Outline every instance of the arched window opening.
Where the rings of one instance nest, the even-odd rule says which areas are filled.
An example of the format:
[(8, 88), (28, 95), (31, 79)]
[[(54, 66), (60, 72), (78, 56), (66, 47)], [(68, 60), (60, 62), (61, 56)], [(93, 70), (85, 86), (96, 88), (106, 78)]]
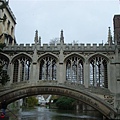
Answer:
[(4, 55), (0, 55), (0, 66), (2, 66), (2, 69), (7, 72), (8, 68), (9, 61), (8, 58), (7, 59)]
[(13, 77), (13, 83), (16, 82), (18, 82), (18, 73), (19, 63), (17, 59), (16, 61), (15, 59), (14, 64)]
[(103, 62), (104, 72), (103, 70), (104, 78), (104, 87), (107, 88), (108, 88), (108, 84), (107, 75), (107, 61), (104, 60)]
[(39, 79), (41, 80), (45, 80), (44, 76), (45, 77), (44, 73), (45, 75), (45, 69), (44, 60), (41, 60), (40, 67), (40, 71), (41, 71), (39, 75)]
[(57, 69), (55, 60), (53, 60), (52, 65), (52, 80), (56, 80), (56, 69)]
[(78, 64), (78, 74), (79, 72), (78, 77), (79, 81), (80, 79), (80, 84), (84, 84), (84, 80), (82, 79), (84, 79), (83, 72), (83, 61), (81, 59)]
[(24, 79), (24, 71), (25, 73), (24, 69), (25, 65), (24, 67), (24, 61), (22, 61), (24, 60), (20, 61), (20, 81), (23, 81)]
[(98, 56), (93, 58), (90, 60), (90, 85), (94, 86), (105, 87), (107, 88), (108, 86), (108, 84), (107, 80), (108, 82), (107, 77), (107, 61), (102, 57)]
[(40, 66), (39, 79), (42, 80), (56, 80), (56, 75), (57, 71), (56, 60), (54, 58), (47, 56), (49, 57), (44, 57), (40, 62)]
[(25, 68), (25, 80), (29, 80), (30, 72), (30, 61), (26, 61)]
[(70, 70), (71, 66), (71, 63), (69, 59), (66, 63), (66, 80), (69, 80), (70, 82), (71, 78), (71, 68)]
[(14, 69), (13, 78), (13, 82), (18, 82), (18, 78), (20, 82), (21, 81), (29, 80), (30, 72), (30, 66), (31, 64), (30, 59), (24, 56), (20, 56), (22, 57), (19, 57), (15, 60), (13, 64), (14, 64)]
[(76, 61), (73, 61), (72, 64), (72, 80), (73, 82), (77, 81), (77, 66)]
[(78, 57), (70, 57), (66, 62), (66, 80), (73, 82), (77, 82), (81, 84), (84, 84), (83, 75), (83, 60)]
[[(0, 55), (0, 79), (4, 79), (4, 77), (9, 76), (7, 75), (8, 71), (8, 66), (9, 62), (8, 58), (3, 55)], [(3, 82), (1, 80), (0, 81)]]

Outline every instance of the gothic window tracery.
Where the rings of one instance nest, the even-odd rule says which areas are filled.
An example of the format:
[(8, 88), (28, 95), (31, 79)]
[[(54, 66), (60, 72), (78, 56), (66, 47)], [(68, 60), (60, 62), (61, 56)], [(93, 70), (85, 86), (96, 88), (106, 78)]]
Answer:
[(41, 61), (40, 59), (40, 66), (39, 79), (42, 80), (56, 80), (56, 72), (57, 70), (56, 61), (53, 57), (49, 56), (46, 56), (48, 57), (44, 57)]
[(106, 59), (100, 56), (95, 56), (97, 57), (93, 57), (90, 61), (90, 85), (95, 86), (103, 87), (107, 88), (108, 87), (107, 72), (107, 63)]
[(2, 66), (2, 69), (6, 74), (8, 70), (8, 66), (9, 62), (8, 58), (3, 55), (0, 55), (0, 66)]
[(20, 56), (22, 57), (19, 57), (15, 60), (13, 64), (14, 64), (14, 68), (13, 72), (14, 70), (13, 75), (13, 82), (18, 82), (18, 79), (21, 81), (29, 80), (30, 70), (30, 68), (31, 62), (29, 58), (24, 56)]
[(83, 60), (81, 58), (73, 56), (74, 57), (69, 57), (71, 58), (67, 59), (66, 64), (66, 80), (69, 81), (73, 82), (77, 82), (81, 84), (84, 84), (83, 73)]
[(13, 82), (17, 82), (18, 80), (18, 73), (19, 63), (17, 59), (16, 61), (15, 59), (14, 64), (13, 77)]

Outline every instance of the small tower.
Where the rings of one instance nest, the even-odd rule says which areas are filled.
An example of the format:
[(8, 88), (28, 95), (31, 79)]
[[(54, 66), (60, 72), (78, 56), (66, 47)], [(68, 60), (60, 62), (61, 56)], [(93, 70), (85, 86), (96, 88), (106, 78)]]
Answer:
[(39, 35), (39, 43), (41, 47), (41, 37)]
[(113, 19), (114, 29), (114, 40), (116, 45), (120, 45), (120, 15), (115, 15)]
[(38, 42), (38, 30), (35, 31), (35, 36), (34, 41), (36, 45)]
[(110, 45), (114, 44), (112, 42), (112, 38), (111, 31), (110, 27), (108, 27), (108, 44)]
[(60, 41), (60, 43), (64, 44), (64, 41), (63, 30), (61, 30)]

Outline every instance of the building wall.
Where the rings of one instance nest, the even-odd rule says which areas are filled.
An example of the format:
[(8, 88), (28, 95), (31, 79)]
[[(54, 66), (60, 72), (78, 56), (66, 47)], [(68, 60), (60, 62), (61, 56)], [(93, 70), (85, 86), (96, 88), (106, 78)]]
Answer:
[(15, 31), (16, 19), (10, 7), (9, 6), (8, 4), (6, 7), (6, 8), (0, 10), (0, 18), (2, 18), (6, 17), (6, 19), (0, 22), (0, 35), (2, 35), (0, 38), (0, 43), (6, 43), (6, 45), (10, 44), (14, 45), (15, 42), (16, 44), (15, 35)]

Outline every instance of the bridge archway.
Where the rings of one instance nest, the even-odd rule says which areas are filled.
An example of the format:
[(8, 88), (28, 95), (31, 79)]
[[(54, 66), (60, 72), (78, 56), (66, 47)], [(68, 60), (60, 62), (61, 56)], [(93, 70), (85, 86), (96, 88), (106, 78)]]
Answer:
[(60, 86), (56, 85), (52, 86), (48, 85), (44, 86), (31, 85), (33, 86), (20, 87), (14, 88), (9, 90), (4, 93), (4, 91), (1, 95), (0, 93), (0, 101), (7, 100), (8, 105), (9, 104), (15, 101), (24, 97), (26, 97), (34, 95), (51, 94), (56, 95), (60, 95), (70, 97), (80, 101), (96, 109), (97, 110), (109, 119), (113, 119), (116, 113), (115, 109), (114, 109), (102, 100), (96, 97), (90, 93), (87, 92), (82, 90), (81, 91), (73, 89), (68, 87)]

